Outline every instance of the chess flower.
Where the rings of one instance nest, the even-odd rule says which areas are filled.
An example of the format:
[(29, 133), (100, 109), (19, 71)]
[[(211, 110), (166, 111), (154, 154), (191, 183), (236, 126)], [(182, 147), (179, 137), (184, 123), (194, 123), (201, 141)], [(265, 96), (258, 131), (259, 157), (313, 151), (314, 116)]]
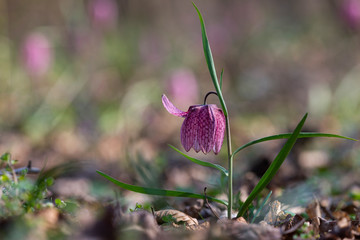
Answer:
[(225, 117), (222, 110), (214, 104), (198, 105), (194, 105), (190, 106), (187, 112), (183, 112), (174, 106), (165, 95), (162, 95), (162, 102), (167, 111), (172, 114), (176, 116), (185, 118), (181, 128), (181, 142), (186, 151), (188, 151), (192, 148), (197, 152), (201, 151), (206, 154), (213, 150), (215, 154), (218, 154), (221, 148), (223, 141), (224, 137), (224, 133), (226, 122)]

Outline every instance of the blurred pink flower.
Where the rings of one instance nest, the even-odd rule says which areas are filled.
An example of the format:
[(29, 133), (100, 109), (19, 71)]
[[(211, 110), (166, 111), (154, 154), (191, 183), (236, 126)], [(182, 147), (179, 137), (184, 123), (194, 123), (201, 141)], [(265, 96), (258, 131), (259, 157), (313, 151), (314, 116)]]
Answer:
[(174, 106), (165, 95), (162, 95), (162, 102), (167, 111), (173, 115), (185, 118), (181, 128), (181, 142), (187, 152), (192, 148), (197, 152), (201, 151), (206, 154), (213, 150), (215, 154), (218, 154), (221, 148), (223, 142), (224, 136), (224, 132), (226, 123), (225, 121), (225, 117), (221, 109), (214, 104), (204, 105), (194, 105), (190, 106), (187, 112), (183, 112)]
[(117, 4), (115, 0), (91, 0), (89, 4), (89, 10), (91, 18), (93, 22), (96, 27), (106, 27), (104, 28), (112, 27), (116, 24), (118, 17), (118, 11)]
[(355, 28), (356, 29), (360, 27), (360, 1), (356, 0), (345, 0), (341, 2), (342, 12), (344, 18), (351, 28)]
[(52, 62), (53, 53), (52, 52), (51, 45), (48, 39), (43, 35), (39, 33), (33, 33), (26, 37), (22, 49), (22, 57), (24, 65), (29, 74), (37, 76), (41, 76), (47, 72)]
[(198, 91), (198, 87), (196, 79), (194, 75), (191, 71), (184, 69), (178, 69), (171, 73), (171, 74), (168, 80), (167, 85), (167, 91), (174, 100), (174, 103), (181, 106), (187, 106), (191, 104), (192, 103), (197, 101)]

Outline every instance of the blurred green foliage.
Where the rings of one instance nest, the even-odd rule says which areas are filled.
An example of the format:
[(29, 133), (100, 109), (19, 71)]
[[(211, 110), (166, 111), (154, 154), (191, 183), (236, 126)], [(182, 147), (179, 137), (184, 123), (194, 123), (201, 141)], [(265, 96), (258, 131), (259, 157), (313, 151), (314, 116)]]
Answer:
[[(1, 155), (0, 170), (0, 186), (1, 190), (0, 195), (0, 222), (1, 226), (0, 235), (1, 239), (24, 239), (30, 237), (39, 237), (48, 235), (49, 239), (64, 239), (68, 234), (63, 228), (63, 223), (59, 222), (52, 226), (57, 220), (57, 216), (61, 213), (72, 213), (67, 206), (67, 203), (59, 199), (54, 201), (50, 198), (50, 194), (48, 188), (54, 184), (54, 179), (49, 177), (36, 181), (27, 175), (28, 168), (24, 168), (21, 172), (15, 172), (14, 165), (15, 161), (11, 159), (11, 154), (7, 153)], [(57, 238), (51, 238), (51, 236), (56, 237)]]
[(52, 207), (53, 203), (50, 199), (46, 199), (48, 194), (48, 187), (52, 186), (54, 182), (53, 177), (45, 178), (41, 181), (36, 183), (27, 177), (27, 171), (25, 168), (21, 174), (22, 175), (17, 176), (13, 168), (13, 161), (9, 153), (4, 153), (1, 157), (2, 162), (0, 167), (2, 172), (0, 176), (1, 195), (0, 206), (0, 218), (5, 218), (9, 217), (20, 216), (26, 213), (37, 211), (43, 208)]

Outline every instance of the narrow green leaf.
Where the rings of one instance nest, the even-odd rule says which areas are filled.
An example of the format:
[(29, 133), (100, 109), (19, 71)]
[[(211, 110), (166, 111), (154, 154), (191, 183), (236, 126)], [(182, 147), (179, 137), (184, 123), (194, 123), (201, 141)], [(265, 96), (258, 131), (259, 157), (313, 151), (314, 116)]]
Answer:
[(220, 75), (220, 90), (222, 90), (223, 74), (224, 70), (223, 68)]
[(294, 145), (299, 135), (302, 128), (307, 117), (307, 113), (306, 113), (293, 132), (290, 137), (285, 144), (278, 154), (275, 159), (269, 167), (258, 183), (252, 191), (249, 196), (241, 207), (237, 216), (238, 217), (242, 216), (245, 212), (248, 207), (255, 197), (265, 188), (275, 175), (285, 159)]
[(252, 219), (251, 223), (254, 223), (255, 219), (257, 218), (261, 211), (264, 206), (270, 197), (272, 193), (272, 191), (269, 192), (269, 193), (260, 205), (260, 206), (255, 213)]
[(205, 57), (208, 67), (213, 83), (214, 86), (219, 98), (223, 111), (225, 116), (228, 116), (228, 114), (226, 106), (217, 77), (214, 63), (210, 46), (207, 36), (204, 21), (200, 12), (194, 3), (193, 4), (199, 16), (201, 27), (202, 36), (203, 48)]
[[(200, 199), (205, 199), (204, 195), (187, 192), (171, 190), (158, 189), (138, 186), (127, 184), (119, 181), (104, 173), (100, 171), (96, 171), (96, 172), (110, 181), (114, 183), (118, 186), (127, 190), (128, 190), (139, 193), (151, 195), (155, 195), (171, 197), (184, 197)], [(227, 202), (216, 198), (207, 196), (206, 198), (209, 200), (223, 204), (227, 206)]]
[(221, 165), (215, 164), (208, 162), (203, 161), (193, 158), (182, 152), (178, 149), (175, 147), (171, 145), (169, 145), (170, 147), (188, 159), (193, 162), (199, 165), (209, 167), (214, 168), (220, 171), (227, 176), (228, 176), (228, 171), (223, 167)]
[[(287, 134), (282, 134), (274, 135), (262, 138), (255, 140), (243, 145), (235, 150), (233, 153), (233, 157), (236, 154), (240, 151), (252, 145), (263, 142), (273, 140), (284, 139), (288, 139), (293, 134), (289, 133), (285, 133)], [(358, 140), (351, 138), (339, 135), (323, 133), (309, 132), (301, 132), (298, 137), (299, 138), (321, 137), (328, 137), (345, 139), (349, 140), (358, 141)]]

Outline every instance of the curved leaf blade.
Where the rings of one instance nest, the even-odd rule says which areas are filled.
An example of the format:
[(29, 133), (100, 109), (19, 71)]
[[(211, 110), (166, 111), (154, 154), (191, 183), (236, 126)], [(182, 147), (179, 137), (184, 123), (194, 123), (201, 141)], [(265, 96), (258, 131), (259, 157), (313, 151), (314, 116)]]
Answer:
[(188, 159), (193, 162), (199, 165), (209, 167), (214, 168), (220, 171), (226, 176), (228, 176), (228, 171), (223, 167), (221, 165), (215, 164), (208, 162), (203, 161), (193, 158), (182, 152), (180, 150), (173, 146), (169, 144), (170, 147)]
[[(285, 133), (287, 134), (282, 134), (274, 135), (262, 138), (255, 140), (243, 145), (235, 150), (233, 153), (233, 157), (234, 156), (240, 151), (252, 145), (263, 142), (268, 141), (282, 139), (288, 139), (293, 134), (289, 133)], [(322, 133), (312, 132), (300, 132), (298, 136), (298, 138), (302, 138), (319, 137), (328, 137), (345, 139), (354, 141), (358, 141), (358, 140), (351, 138), (339, 135), (333, 134)]]
[(258, 217), (264, 206), (272, 194), (272, 191), (270, 191), (268, 195), (265, 198), (260, 205), (260, 206), (255, 213), (251, 221), (251, 223), (254, 223), (255, 219)]
[(171, 190), (158, 189), (138, 186), (127, 184), (119, 181), (104, 173), (100, 171), (95, 171), (99, 174), (115, 184), (120, 187), (134, 192), (151, 195), (165, 196), (168, 197), (186, 197), (190, 198), (203, 199), (207, 198), (209, 200), (223, 204), (226, 206), (229, 204), (226, 201), (218, 199), (213, 197), (187, 192)]
[(199, 10), (193, 2), (193, 5), (197, 12), (199, 17), (201, 27), (202, 37), (203, 48), (205, 57), (208, 67), (213, 83), (214, 86), (218, 95), (222, 108), (225, 116), (228, 116), (228, 114), (225, 102), (222, 93), (221, 88), (218, 81), (215, 67), (209, 42), (208, 41), (206, 30), (203, 18)]
[(243, 215), (250, 204), (253, 200), (268, 184), (270, 182), (281, 166), (283, 162), (287, 156), (294, 145), (298, 137), (307, 117), (307, 113), (306, 113), (293, 132), (274, 160), (253, 190), (252, 191), (244, 203), (241, 207), (238, 213), (237, 217), (239, 217)]

